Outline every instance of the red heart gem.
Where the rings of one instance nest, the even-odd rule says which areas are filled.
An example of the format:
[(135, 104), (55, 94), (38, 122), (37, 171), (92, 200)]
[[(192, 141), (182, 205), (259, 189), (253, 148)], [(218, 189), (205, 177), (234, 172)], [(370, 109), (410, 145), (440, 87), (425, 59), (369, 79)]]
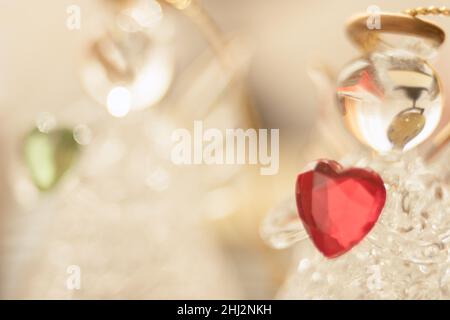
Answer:
[(338, 162), (326, 160), (320, 160), (313, 170), (300, 174), (297, 179), (296, 188), (296, 199), (299, 216), (316, 247), (328, 258), (333, 258), (341, 255), (348, 251), (362, 240), (374, 226), (384, 206), (386, 198), (386, 191), (381, 177), (374, 171), (358, 168), (352, 168), (345, 170)]

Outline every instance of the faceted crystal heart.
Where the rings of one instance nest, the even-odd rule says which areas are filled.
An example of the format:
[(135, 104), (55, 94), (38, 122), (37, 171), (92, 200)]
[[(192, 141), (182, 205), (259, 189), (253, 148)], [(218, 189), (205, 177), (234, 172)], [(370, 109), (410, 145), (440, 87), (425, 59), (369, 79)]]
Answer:
[(56, 185), (62, 177), (72, 166), (79, 152), (79, 146), (75, 140), (72, 131), (68, 129), (59, 129), (46, 133), (42, 132), (37, 129), (35, 129), (26, 136), (23, 148), (25, 160), (29, 170), (32, 179), (35, 185), (42, 191), (47, 191)]
[(367, 169), (355, 168), (344, 170), (341, 165), (334, 161), (320, 160), (313, 170), (300, 174), (297, 179), (296, 188), (296, 199), (298, 212), (304, 226), (315, 245), (326, 257), (333, 258), (343, 254), (348, 251), (362, 240), (374, 226), (384, 206), (386, 198), (386, 191), (381, 177), (376, 173)]

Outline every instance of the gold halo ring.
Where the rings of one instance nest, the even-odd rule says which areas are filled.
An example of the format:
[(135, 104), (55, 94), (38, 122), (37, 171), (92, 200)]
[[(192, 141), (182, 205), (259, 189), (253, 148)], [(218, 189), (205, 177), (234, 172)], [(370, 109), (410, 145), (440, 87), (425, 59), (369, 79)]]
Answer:
[(445, 41), (445, 33), (440, 27), (433, 23), (407, 14), (393, 13), (383, 13), (379, 12), (380, 24), (380, 28), (369, 29), (367, 22), (372, 18), (373, 14), (368, 13), (364, 14), (360, 14), (350, 19), (347, 25), (347, 32), (352, 41), (362, 49), (365, 51), (370, 51), (374, 49), (380, 41), (380, 34), (385, 33), (409, 35), (427, 39), (437, 48)]

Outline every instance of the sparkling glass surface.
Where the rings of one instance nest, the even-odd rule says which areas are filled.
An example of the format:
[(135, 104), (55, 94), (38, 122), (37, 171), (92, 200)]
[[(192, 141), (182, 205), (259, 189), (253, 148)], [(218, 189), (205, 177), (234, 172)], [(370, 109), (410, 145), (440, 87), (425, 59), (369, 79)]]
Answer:
[[(378, 221), (370, 233), (357, 245), (344, 255), (335, 259), (327, 259), (316, 249), (310, 240), (300, 241), (296, 247), (297, 267), (292, 270), (279, 293), (279, 298), (315, 299), (450, 299), (450, 267), (448, 254), (450, 246), (450, 195), (448, 182), (438, 169), (425, 166), (418, 156), (409, 154), (402, 159), (375, 158), (356, 156), (350, 157), (340, 163), (354, 167), (370, 167), (377, 171), (383, 178), (387, 192), (386, 204)], [(286, 209), (284, 215), (296, 215), (296, 213)], [(276, 238), (274, 229), (271, 240)], [(280, 234), (284, 230), (281, 225)], [(302, 240), (299, 236), (296, 241)]]
[(339, 106), (349, 129), (363, 143), (382, 153), (386, 153), (395, 150), (405, 151), (415, 147), (429, 137), (438, 125), (442, 110), (442, 98), (439, 80), (435, 72), (427, 62), (418, 56), (404, 50), (388, 50), (380, 52), (374, 52), (370, 56), (356, 60), (343, 69), (338, 80), (337, 94)]

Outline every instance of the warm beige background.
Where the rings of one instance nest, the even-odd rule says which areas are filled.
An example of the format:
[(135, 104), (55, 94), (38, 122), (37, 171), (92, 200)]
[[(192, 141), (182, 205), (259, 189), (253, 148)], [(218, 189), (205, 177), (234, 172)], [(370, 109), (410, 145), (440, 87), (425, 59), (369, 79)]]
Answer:
[[(252, 55), (248, 80), (253, 100), (264, 121), (264, 126), (281, 129), (283, 154), (280, 175), (273, 180), (262, 179), (261, 185), (270, 185), (275, 199), (280, 199), (292, 191), (292, 178), (303, 164), (304, 159), (311, 157), (300, 150), (307, 140), (314, 141), (307, 134), (316, 124), (319, 97), (308, 75), (309, 66), (323, 64), (335, 72), (359, 53), (345, 37), (344, 23), (351, 14), (363, 11), (370, 5), (378, 5), (382, 10), (398, 12), (409, 7), (429, 5), (450, 5), (449, 1), (388, 1), (346, 0), (342, 1), (268, 0), (204, 0), (203, 3), (225, 33), (240, 36)], [(78, 79), (78, 69), (84, 46), (89, 39), (101, 32), (103, 19), (106, 14), (100, 1), (86, 0), (0, 0), (0, 141), (2, 145), (0, 161), (2, 213), (3, 218), (10, 212), (6, 210), (10, 201), (8, 178), (15, 173), (10, 171), (11, 163), (17, 161), (17, 144), (24, 131), (28, 129), (38, 111), (57, 111), (85, 97)], [(182, 27), (177, 35), (177, 55), (179, 71), (205, 47), (205, 43), (189, 22), (182, 18), (178, 22)], [(271, 297), (276, 289), (266, 285), (257, 285), (268, 275), (255, 269), (253, 283), (244, 285), (248, 297)], [(82, 12), (82, 26), (80, 31), (68, 31), (65, 25), (66, 7), (71, 4), (80, 5)], [(449, 83), (450, 45), (448, 41), (435, 64), (447, 88)], [(446, 31), (450, 33), (450, 17), (433, 17)], [(252, 268), (256, 268), (268, 261), (258, 260)], [(250, 268), (244, 275), (253, 274)], [(253, 237), (258, 237), (255, 226)]]

